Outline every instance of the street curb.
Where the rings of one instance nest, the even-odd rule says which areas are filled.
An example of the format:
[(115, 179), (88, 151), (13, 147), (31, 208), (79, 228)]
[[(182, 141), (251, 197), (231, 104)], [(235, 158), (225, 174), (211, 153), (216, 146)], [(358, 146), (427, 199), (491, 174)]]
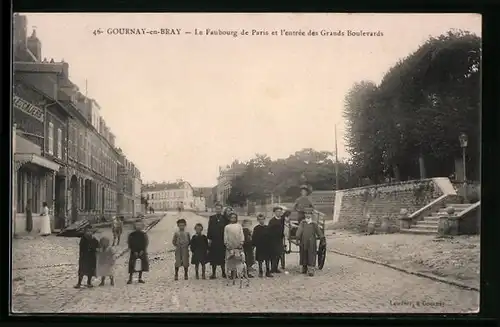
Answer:
[(475, 291), (479, 292), (480, 290), (478, 287), (469, 286), (459, 282), (445, 278), (429, 274), (418, 272), (403, 268), (390, 264), (379, 261), (372, 259), (356, 255), (331, 249), (329, 249), (328, 252), (332, 252), (341, 255), (353, 258), (374, 264), (380, 265), (389, 268), (405, 273), (425, 278), (444, 283), (458, 287), (463, 289)]

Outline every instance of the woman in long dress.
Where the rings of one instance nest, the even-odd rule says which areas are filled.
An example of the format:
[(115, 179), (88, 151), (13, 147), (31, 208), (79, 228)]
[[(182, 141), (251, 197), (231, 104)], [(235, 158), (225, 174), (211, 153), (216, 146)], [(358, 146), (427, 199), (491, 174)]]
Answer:
[(40, 235), (43, 236), (47, 236), (51, 234), (51, 226), (48, 206), (46, 202), (43, 202), (42, 207), (42, 211), (40, 221)]

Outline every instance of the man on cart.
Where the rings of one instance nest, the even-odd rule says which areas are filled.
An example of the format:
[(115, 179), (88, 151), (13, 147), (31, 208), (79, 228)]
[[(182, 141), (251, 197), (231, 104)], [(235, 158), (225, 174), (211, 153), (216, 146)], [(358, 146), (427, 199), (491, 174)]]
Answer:
[(305, 217), (305, 212), (306, 208), (314, 208), (312, 201), (310, 198), (310, 194), (311, 192), (310, 188), (306, 185), (301, 185), (300, 189), (301, 195), (300, 197), (296, 199), (293, 209), (298, 213), (298, 223), (300, 223)]

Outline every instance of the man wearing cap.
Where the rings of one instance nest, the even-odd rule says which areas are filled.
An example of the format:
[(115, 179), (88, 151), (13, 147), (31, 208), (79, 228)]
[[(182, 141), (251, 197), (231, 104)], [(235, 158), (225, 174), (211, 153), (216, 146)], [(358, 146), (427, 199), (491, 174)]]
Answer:
[(207, 237), (209, 244), (209, 251), (208, 255), (212, 270), (212, 274), (209, 279), (215, 279), (217, 266), (220, 266), (222, 271), (222, 277), (226, 279), (225, 267), (225, 263), (226, 249), (224, 243), (224, 231), (225, 227), (228, 223), (228, 220), (226, 216), (222, 214), (222, 206), (219, 202), (215, 206), (216, 214), (209, 217), (207, 232)]
[(310, 194), (310, 190), (308, 186), (303, 184), (300, 188), (301, 196), (295, 200), (294, 209), (298, 214), (298, 222), (300, 223), (305, 217), (305, 209), (308, 208), (314, 208), (311, 200), (309, 196)]
[(296, 237), (300, 251), (299, 255), (300, 257), (300, 264), (302, 267), (302, 273), (313, 277), (316, 264), (317, 250), (317, 239), (320, 239), (320, 245), (326, 245), (325, 237), (317, 222), (312, 219), (313, 213), (312, 207), (307, 207), (305, 210), (305, 219), (302, 220), (297, 230)]
[(284, 232), (285, 222), (283, 216), (282, 218), (283, 211), (282, 207), (276, 205), (273, 209), (273, 218), (271, 218), (268, 224), (268, 228), (269, 246), (271, 261), (271, 273), (278, 273), (282, 272), (278, 269), (278, 264), (280, 259), (283, 254), (284, 250)]

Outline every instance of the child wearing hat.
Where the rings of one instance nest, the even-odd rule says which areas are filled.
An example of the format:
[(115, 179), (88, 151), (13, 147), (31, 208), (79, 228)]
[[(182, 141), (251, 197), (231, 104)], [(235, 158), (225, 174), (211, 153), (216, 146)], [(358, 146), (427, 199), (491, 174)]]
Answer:
[(271, 273), (278, 273), (282, 272), (278, 268), (278, 264), (284, 252), (284, 239), (285, 221), (283, 217), (283, 209), (280, 205), (273, 208), (273, 217), (269, 221), (267, 229), (268, 233), (267, 233), (269, 240), (270, 259), (271, 263)]
[(312, 219), (313, 211), (312, 207), (305, 208), (305, 218), (301, 222), (297, 230), (296, 236), (299, 246), (300, 265), (302, 266), (302, 273), (313, 277), (316, 264), (317, 250), (317, 238), (320, 239), (321, 244), (325, 244), (326, 240), (317, 222)]
[(309, 196), (310, 194), (310, 190), (308, 186), (303, 184), (300, 188), (301, 195), (300, 197), (296, 199), (294, 206), (294, 210), (298, 212), (298, 222), (300, 223), (305, 217), (305, 212), (306, 208), (314, 208), (313, 205), (312, 201)]
[(172, 243), (175, 248), (175, 274), (174, 279), (178, 281), (178, 272), (180, 267), (183, 267), (184, 271), (184, 279), (187, 280), (188, 279), (189, 257), (189, 247), (191, 239), (190, 233), (185, 230), (187, 224), (185, 219), (178, 219), (177, 224), (178, 230), (174, 234), (172, 241)]

